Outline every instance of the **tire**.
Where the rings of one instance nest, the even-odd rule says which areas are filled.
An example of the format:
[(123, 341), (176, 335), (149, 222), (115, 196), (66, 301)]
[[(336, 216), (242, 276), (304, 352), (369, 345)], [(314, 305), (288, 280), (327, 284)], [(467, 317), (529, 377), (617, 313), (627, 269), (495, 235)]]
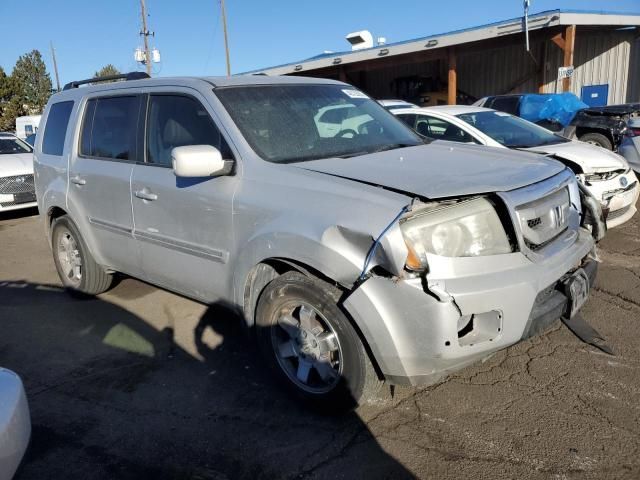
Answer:
[(92, 296), (104, 292), (111, 286), (113, 277), (105, 272), (104, 268), (95, 262), (77, 228), (68, 216), (62, 216), (55, 220), (52, 229), (52, 251), (57, 272), (64, 287), (71, 293), (79, 296), (88, 295)]
[(611, 141), (604, 135), (599, 133), (588, 133), (583, 135), (578, 139), (584, 142), (599, 146), (609, 150), (613, 150), (613, 146)]
[(298, 398), (312, 407), (327, 411), (343, 411), (351, 409), (380, 391), (382, 385), (356, 331), (338, 305), (341, 291), (318, 279), (295, 272), (288, 272), (268, 283), (259, 299), (256, 315), (256, 337), (259, 348), (269, 367), (281, 383)]

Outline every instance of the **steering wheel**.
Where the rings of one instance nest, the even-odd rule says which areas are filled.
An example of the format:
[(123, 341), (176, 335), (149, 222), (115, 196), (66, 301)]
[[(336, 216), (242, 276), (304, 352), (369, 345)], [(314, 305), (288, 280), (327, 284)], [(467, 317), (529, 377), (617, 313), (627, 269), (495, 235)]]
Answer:
[[(347, 138), (351, 138), (355, 137), (358, 133), (354, 130), (349, 128), (341, 130), (333, 137)], [(345, 136), (350, 134), (351, 136), (349, 137), (345, 137)]]

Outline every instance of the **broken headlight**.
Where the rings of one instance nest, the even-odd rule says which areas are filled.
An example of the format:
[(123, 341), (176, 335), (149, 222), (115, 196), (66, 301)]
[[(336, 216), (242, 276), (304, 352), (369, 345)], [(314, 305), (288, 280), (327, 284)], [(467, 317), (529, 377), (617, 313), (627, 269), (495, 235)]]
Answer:
[(401, 220), (400, 225), (409, 253), (406, 264), (407, 268), (416, 271), (424, 270), (427, 266), (427, 253), (448, 257), (466, 257), (512, 253), (512, 248), (502, 223), (493, 205), (486, 198), (475, 198), (454, 204), (438, 206), (432, 209), (427, 208), (418, 210)]

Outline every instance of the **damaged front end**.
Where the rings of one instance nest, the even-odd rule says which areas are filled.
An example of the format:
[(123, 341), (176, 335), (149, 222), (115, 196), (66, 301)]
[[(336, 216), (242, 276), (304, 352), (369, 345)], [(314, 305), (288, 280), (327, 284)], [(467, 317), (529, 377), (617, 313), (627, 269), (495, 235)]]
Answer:
[[(593, 202), (587, 193), (580, 193), (573, 173), (567, 170), (551, 179), (509, 192), (430, 202), (415, 201), (399, 216), (396, 228), (387, 228), (397, 241), (403, 241), (403, 248), (396, 247), (405, 257), (403, 271), (392, 275), (376, 261), (365, 264), (361, 278), (344, 298), (343, 306), (354, 319), (366, 339), (383, 374), (392, 383), (417, 385), (434, 382), (452, 372), (517, 342), (564, 316), (573, 319), (585, 299), (597, 271), (594, 239), (600, 239), (606, 230), (599, 202)], [(580, 207), (582, 195), (585, 215)], [(373, 244), (383, 243), (379, 237)]]

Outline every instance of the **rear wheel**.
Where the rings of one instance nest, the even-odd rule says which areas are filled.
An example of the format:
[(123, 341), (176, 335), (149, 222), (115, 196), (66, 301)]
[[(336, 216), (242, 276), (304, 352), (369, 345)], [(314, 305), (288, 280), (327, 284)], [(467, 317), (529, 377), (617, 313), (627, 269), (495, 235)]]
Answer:
[(578, 138), (581, 140), (581, 141), (607, 149), (612, 151), (613, 147), (611, 142), (605, 135), (598, 133), (587, 133)]
[(341, 410), (355, 407), (360, 402), (377, 393), (382, 384), (379, 380), (357, 333), (337, 304), (341, 291), (326, 283), (297, 272), (289, 272), (274, 280), (265, 288), (258, 302), (256, 325), (259, 347), (273, 372), (289, 390), (313, 406), (328, 410)]
[(55, 220), (52, 230), (52, 246), (54, 261), (58, 274), (63, 284), (70, 292), (91, 295), (95, 295), (106, 291), (112, 283), (112, 276), (106, 273), (102, 267), (96, 263), (86, 246), (76, 226), (66, 215)]

